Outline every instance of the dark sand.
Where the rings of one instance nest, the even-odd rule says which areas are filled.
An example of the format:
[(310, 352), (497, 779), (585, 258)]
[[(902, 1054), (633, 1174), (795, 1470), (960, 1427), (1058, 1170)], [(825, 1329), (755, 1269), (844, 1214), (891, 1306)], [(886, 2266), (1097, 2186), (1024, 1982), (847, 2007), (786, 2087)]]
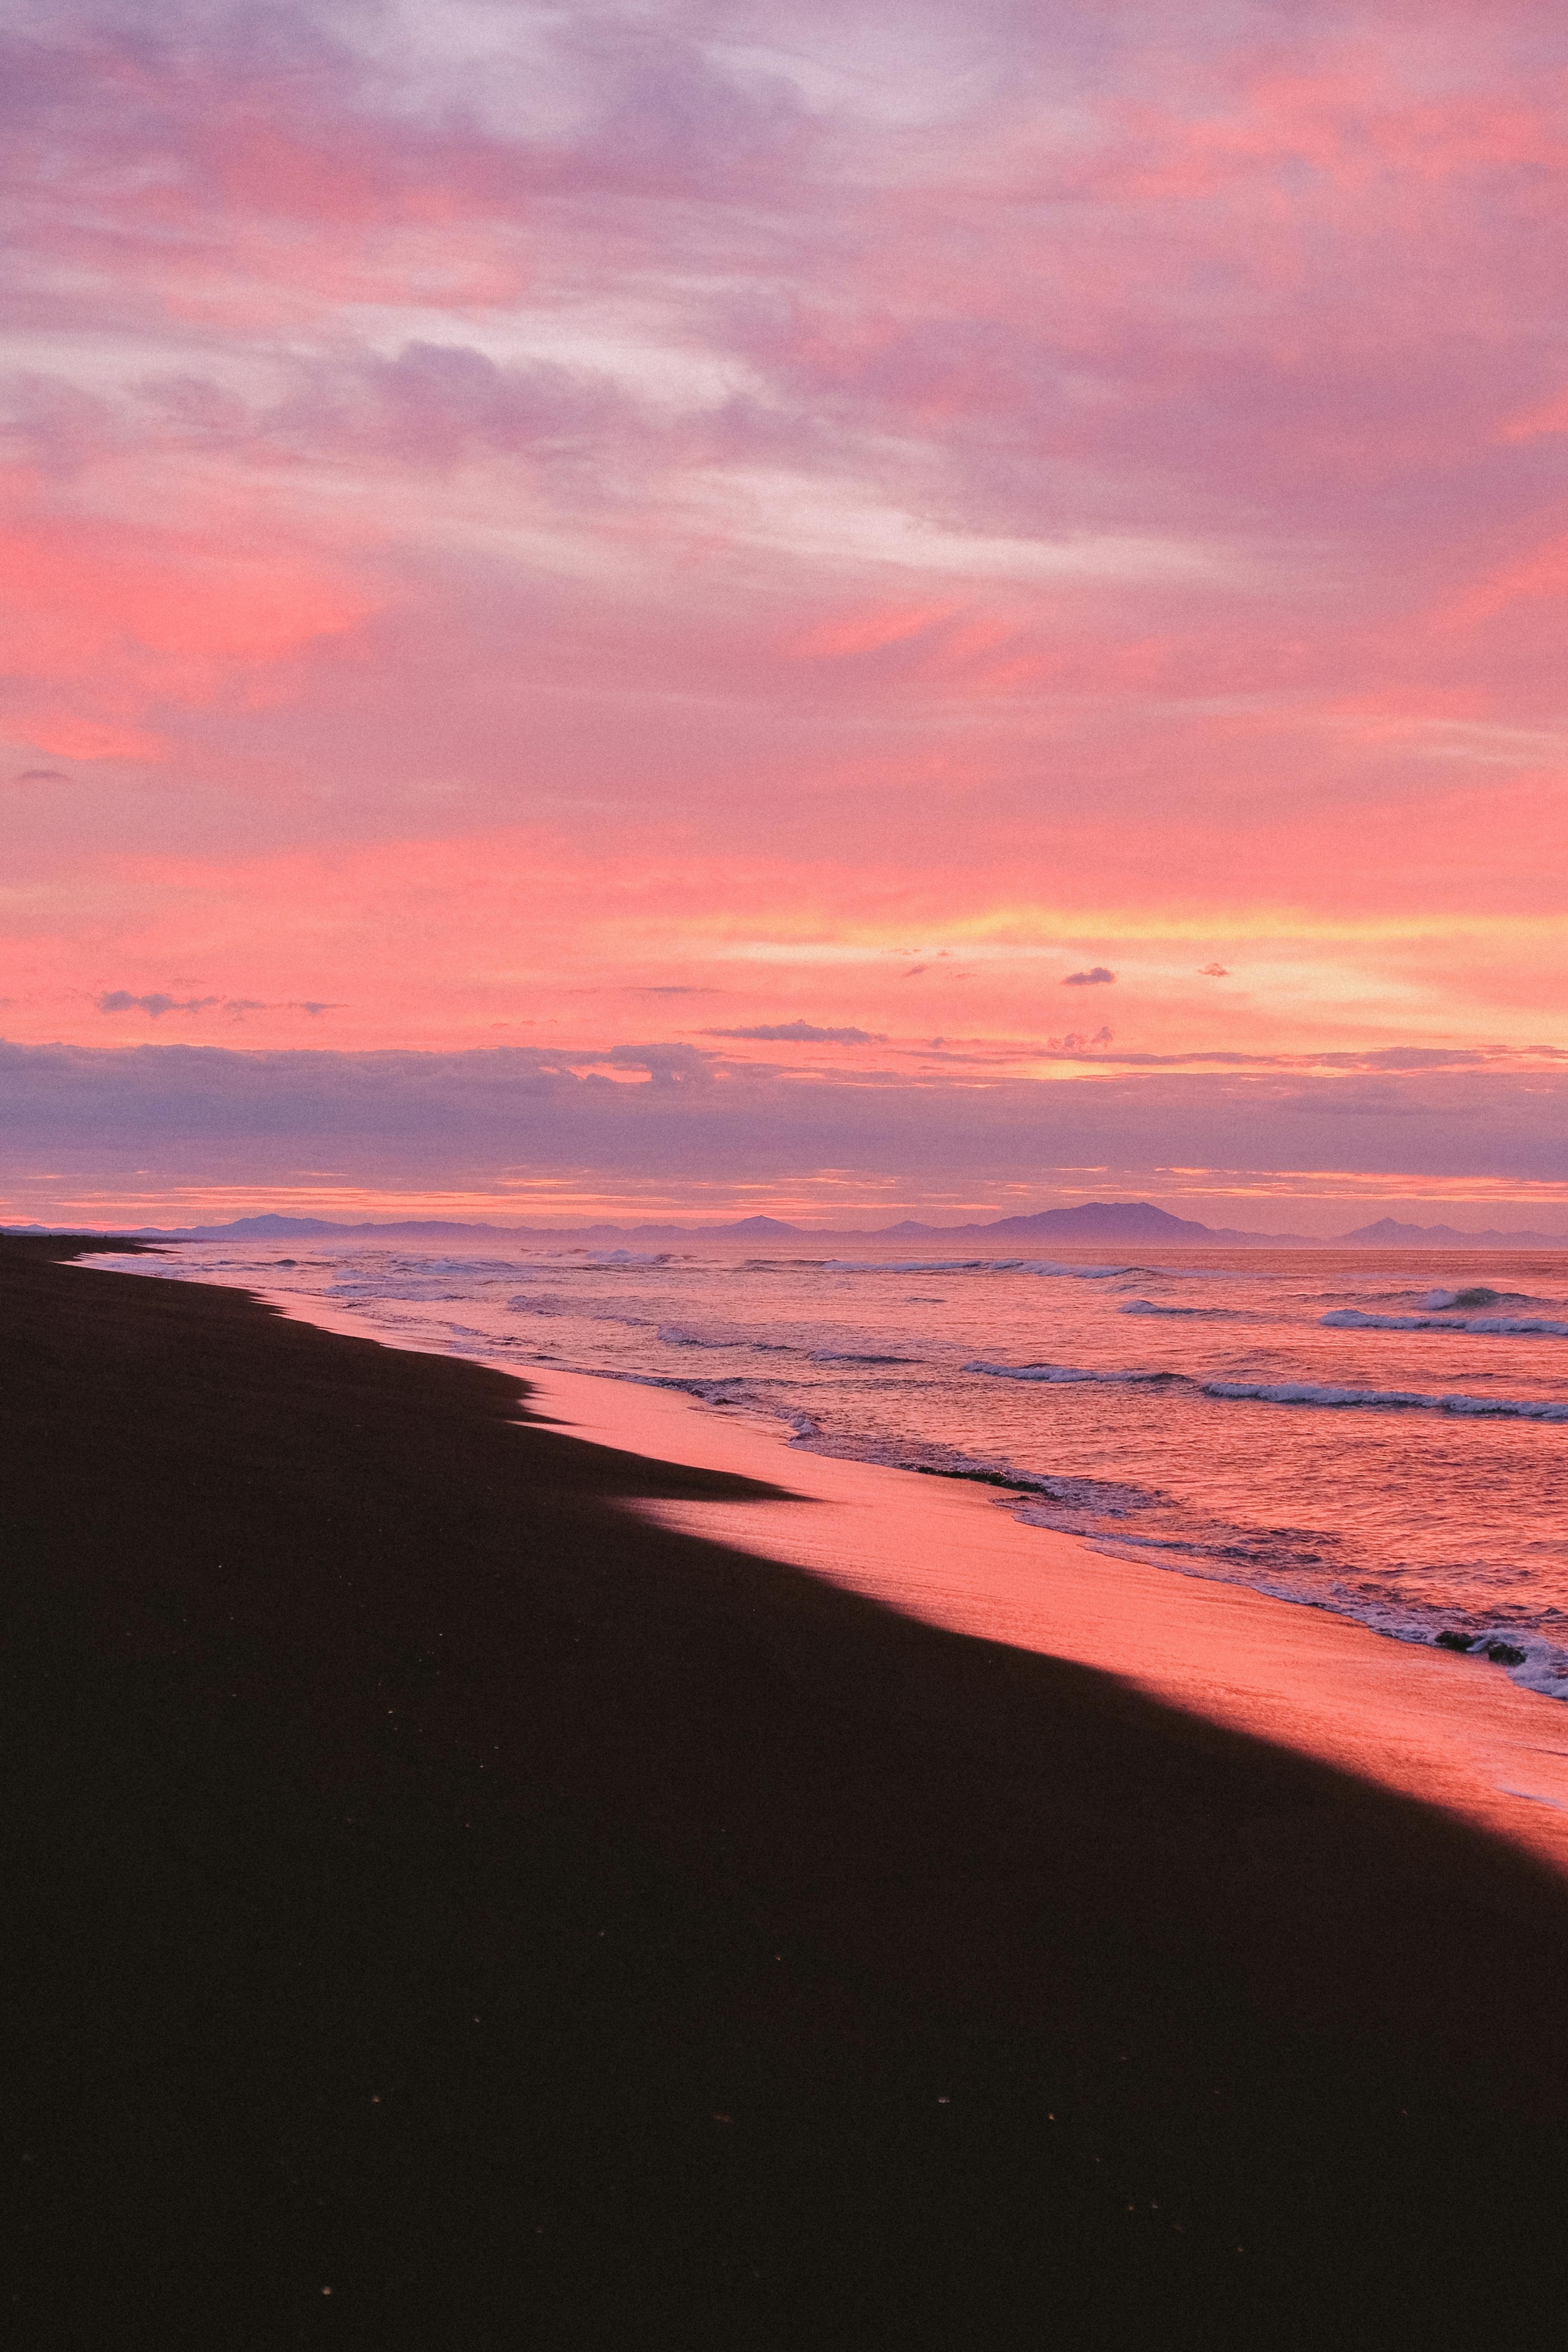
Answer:
[(15, 2341), (75, 2347), (1336, 2347), (1557, 2346), (1568, 2330), (1568, 1901), (1559, 1883), (1504, 1846), (1323, 1767), (1168, 1712), (1095, 1673), (907, 1622), (802, 1575), (640, 1523), (616, 1497), (733, 1491), (717, 1474), (675, 1472), (518, 1423), (522, 1386), (497, 1373), (289, 1323), (241, 1294), (50, 1264), (52, 1244), (2, 1241), (6, 1717), (21, 1745), (5, 1819), (23, 2061), (5, 2116), (18, 2249), (7, 2267)]

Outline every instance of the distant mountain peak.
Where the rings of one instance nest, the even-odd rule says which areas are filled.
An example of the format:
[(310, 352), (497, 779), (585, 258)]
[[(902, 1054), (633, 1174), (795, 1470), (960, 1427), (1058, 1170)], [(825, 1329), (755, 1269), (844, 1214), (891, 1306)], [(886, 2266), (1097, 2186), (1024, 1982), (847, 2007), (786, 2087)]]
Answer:
[(1126, 1241), (1209, 1241), (1212, 1229), (1193, 1221), (1181, 1219), (1147, 1202), (1091, 1202), (1074, 1207), (1053, 1209), (999, 1220), (985, 1227), (988, 1232), (1024, 1234), (1054, 1234), (1065, 1239)]
[(1560, 1247), (1568, 1243), (1568, 1235), (1548, 1234), (1531, 1230), (1461, 1230), (1448, 1224), (1420, 1225), (1385, 1217), (1339, 1237), (1343, 1245), (1403, 1246), (1412, 1249), (1457, 1246), (1521, 1247)]
[[(1146, 1201), (1098, 1202), (959, 1224), (932, 1224), (911, 1219), (880, 1228), (807, 1229), (765, 1214), (708, 1224), (645, 1223), (631, 1226), (604, 1223), (574, 1227), (510, 1226), (428, 1219), (350, 1223), (266, 1212), (220, 1224), (178, 1228), (139, 1227), (124, 1236), (156, 1241), (286, 1241), (336, 1237), (398, 1243), (476, 1238), (581, 1244), (604, 1239), (838, 1239), (1035, 1241), (1070, 1244), (1384, 1248), (1568, 1248), (1568, 1234), (1520, 1230), (1464, 1231), (1447, 1224), (1419, 1225), (1387, 1216), (1335, 1237), (1210, 1227), (1176, 1215)], [(64, 1228), (10, 1226), (0, 1231), (42, 1233)]]

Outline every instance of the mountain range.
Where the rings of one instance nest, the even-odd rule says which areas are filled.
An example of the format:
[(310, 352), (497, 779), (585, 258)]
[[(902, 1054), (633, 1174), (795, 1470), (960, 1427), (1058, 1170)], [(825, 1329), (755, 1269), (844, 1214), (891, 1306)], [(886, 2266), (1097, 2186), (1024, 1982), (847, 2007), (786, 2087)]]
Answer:
[[(1335, 1237), (1214, 1227), (1176, 1216), (1146, 1202), (1097, 1202), (958, 1225), (935, 1225), (908, 1220), (879, 1229), (808, 1229), (763, 1215), (700, 1226), (649, 1222), (629, 1226), (605, 1223), (569, 1228), (423, 1220), (353, 1223), (267, 1213), (205, 1226), (118, 1229), (118, 1237), (161, 1241), (288, 1241), (323, 1238), (424, 1242), (526, 1237), (563, 1241), (648, 1241), (703, 1238), (902, 1241), (968, 1239), (1070, 1244), (1150, 1244), (1184, 1246), (1384, 1247), (1409, 1249), (1568, 1247), (1568, 1234), (1526, 1230), (1460, 1230), (1447, 1224), (1417, 1225), (1385, 1217)], [(33, 1224), (0, 1228), (13, 1234), (40, 1234), (61, 1229)]]

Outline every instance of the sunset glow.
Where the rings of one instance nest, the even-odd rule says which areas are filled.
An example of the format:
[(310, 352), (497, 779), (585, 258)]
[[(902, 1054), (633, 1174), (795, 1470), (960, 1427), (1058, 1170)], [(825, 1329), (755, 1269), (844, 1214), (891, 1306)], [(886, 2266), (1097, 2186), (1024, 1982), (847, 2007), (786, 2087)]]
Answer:
[(1568, 66), (1553, 12), (1506, 0), (1019, 9), (1008, 0), (820, 9), (674, 0), (570, 13), (522, 5), (38, 5), (14, 8), (4, 51), (11, 227), (0, 520), (4, 1216), (145, 1221), (263, 1210), (520, 1217), (777, 1214), (825, 1223), (986, 1214), (1131, 1192), (1217, 1222), (1330, 1231), (1388, 1208), (1568, 1229), (1568, 1041), (1563, 1024), (1568, 369), (1562, 336)]

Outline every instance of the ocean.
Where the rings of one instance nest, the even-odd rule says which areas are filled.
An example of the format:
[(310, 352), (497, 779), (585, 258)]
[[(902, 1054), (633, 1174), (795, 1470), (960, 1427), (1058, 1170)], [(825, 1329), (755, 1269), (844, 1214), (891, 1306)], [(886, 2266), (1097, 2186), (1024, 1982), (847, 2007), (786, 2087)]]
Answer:
[(985, 1483), (1017, 1521), (1078, 1534), (1109, 1559), (1135, 1559), (1339, 1612), (1402, 1641), (1469, 1647), (1529, 1689), (1568, 1698), (1568, 1254), (1163, 1248), (1148, 1255), (1071, 1248), (1051, 1259), (813, 1236), (762, 1252), (704, 1239), (655, 1249), (587, 1247), (523, 1235), (480, 1253), (364, 1245), (186, 1244), (165, 1258), (121, 1260), (128, 1271), (238, 1285), (382, 1338), (527, 1373), (531, 1365), (678, 1390), (716, 1412), (768, 1416), (784, 1446)]

